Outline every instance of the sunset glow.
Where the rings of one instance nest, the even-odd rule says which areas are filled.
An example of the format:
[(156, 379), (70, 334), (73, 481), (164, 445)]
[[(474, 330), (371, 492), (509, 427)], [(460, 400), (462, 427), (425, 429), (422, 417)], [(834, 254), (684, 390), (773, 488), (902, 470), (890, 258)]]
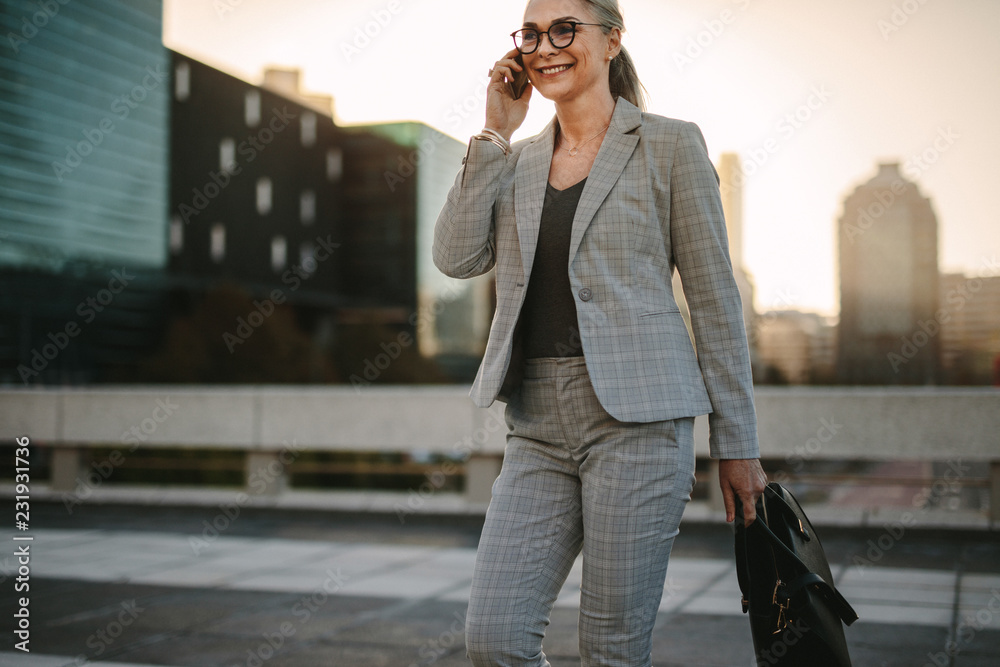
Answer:
[[(999, 102), (1000, 45), (994, 31), (1000, 24), (1000, 3), (984, 0), (926, 4), (862, 0), (817, 4), (778, 0), (653, 1), (625, 0), (626, 46), (632, 52), (649, 95), (651, 112), (698, 122), (714, 159), (724, 152), (740, 153), (745, 170), (745, 259), (756, 288), (757, 310), (794, 307), (834, 315), (838, 310), (835, 227), (845, 195), (875, 174), (879, 162), (897, 161), (931, 201), (940, 222), (940, 269), (990, 275), (1000, 272), (1000, 227), (989, 198), (996, 179), (1000, 131), (987, 115)], [(483, 126), (486, 70), (511, 47), (509, 33), (521, 25), (521, 3), (472, 3), (455, 0), (392, 0), (267, 2), (263, 0), (222, 0), (213, 3), (167, 0), (165, 10), (166, 46), (251, 81), (260, 81), (264, 66), (301, 67), (306, 90), (334, 95), (337, 123), (347, 124), (406, 119), (422, 121), (464, 141)], [(515, 138), (535, 134), (552, 118), (553, 106), (536, 94), (527, 120)]]

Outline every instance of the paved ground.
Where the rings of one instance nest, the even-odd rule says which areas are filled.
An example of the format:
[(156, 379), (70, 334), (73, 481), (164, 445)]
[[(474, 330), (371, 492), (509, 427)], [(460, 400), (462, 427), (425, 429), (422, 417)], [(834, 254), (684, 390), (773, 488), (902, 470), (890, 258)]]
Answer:
[[(30, 655), (14, 651), (15, 573), (13, 530), (0, 531), (2, 584), (0, 666), (65, 667), (72, 665), (251, 667), (382, 666), (396, 667), (468, 665), (464, 657), (464, 615), (481, 517), (474, 512), (464, 515), (407, 516), (402, 524), (396, 515), (245, 507), (238, 512), (215, 505), (176, 507), (82, 503), (70, 515), (62, 504), (33, 502), (31, 510)], [(983, 667), (1000, 665), (1000, 538), (989, 531), (825, 525), (820, 530), (839, 588), (862, 616), (846, 633), (856, 666)], [(717, 521), (685, 520), (672, 559), (653, 643), (656, 666), (753, 666), (748, 620), (740, 612), (730, 529)], [(576, 620), (579, 589), (579, 570), (570, 577), (555, 610), (545, 650), (554, 667), (576, 666)], [(707, 516), (703, 508), (691, 507), (693, 518)]]

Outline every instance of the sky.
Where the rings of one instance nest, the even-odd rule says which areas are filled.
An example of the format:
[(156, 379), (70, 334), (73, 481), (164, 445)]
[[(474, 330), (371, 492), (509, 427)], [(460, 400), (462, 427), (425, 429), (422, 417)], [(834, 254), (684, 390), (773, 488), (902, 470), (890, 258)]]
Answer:
[[(942, 271), (981, 275), (1000, 275), (1000, 215), (997, 208), (1000, 88), (1000, 0), (690, 0), (620, 0), (626, 24), (625, 41), (649, 95), (649, 112), (696, 122), (705, 135), (713, 161), (726, 151), (740, 154), (744, 167), (744, 265), (755, 285), (756, 310), (795, 308), (835, 316), (838, 311), (836, 220), (843, 214), (842, 201), (854, 188), (875, 176), (879, 162), (898, 162), (931, 201), (939, 222), (939, 265)], [(305, 91), (333, 95), (339, 125), (417, 119), (464, 142), (483, 127), (487, 70), (513, 46), (509, 34), (520, 27), (525, 3), (442, 0), (164, 0), (164, 42), (169, 47), (248, 81), (260, 83), (265, 66), (300, 67)], [(554, 105), (535, 94), (526, 120), (514, 138), (528, 137), (540, 131), (554, 115)]]

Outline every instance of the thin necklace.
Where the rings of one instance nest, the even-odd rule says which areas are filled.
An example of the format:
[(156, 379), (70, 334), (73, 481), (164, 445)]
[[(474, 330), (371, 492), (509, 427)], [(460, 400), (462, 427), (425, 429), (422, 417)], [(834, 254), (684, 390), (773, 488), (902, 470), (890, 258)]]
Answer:
[(580, 148), (585, 145), (604, 132), (610, 127), (610, 122), (607, 126), (591, 137), (582, 143), (570, 149), (567, 149), (561, 145), (562, 143), (562, 136), (565, 136), (560, 133), (560, 148), (567, 151), (571, 157), (575, 157), (578, 153)]

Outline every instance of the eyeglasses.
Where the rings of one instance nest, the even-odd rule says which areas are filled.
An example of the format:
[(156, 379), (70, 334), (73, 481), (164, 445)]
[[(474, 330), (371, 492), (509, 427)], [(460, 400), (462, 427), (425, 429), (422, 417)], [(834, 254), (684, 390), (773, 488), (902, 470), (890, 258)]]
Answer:
[(526, 28), (510, 33), (517, 49), (523, 55), (531, 54), (537, 50), (541, 42), (541, 36), (547, 34), (550, 42), (553, 47), (560, 49), (568, 48), (574, 41), (577, 26), (585, 25), (596, 26), (601, 26), (602, 24), (583, 23), (571, 21), (563, 21), (552, 24), (547, 31), (540, 31), (530, 28)]

